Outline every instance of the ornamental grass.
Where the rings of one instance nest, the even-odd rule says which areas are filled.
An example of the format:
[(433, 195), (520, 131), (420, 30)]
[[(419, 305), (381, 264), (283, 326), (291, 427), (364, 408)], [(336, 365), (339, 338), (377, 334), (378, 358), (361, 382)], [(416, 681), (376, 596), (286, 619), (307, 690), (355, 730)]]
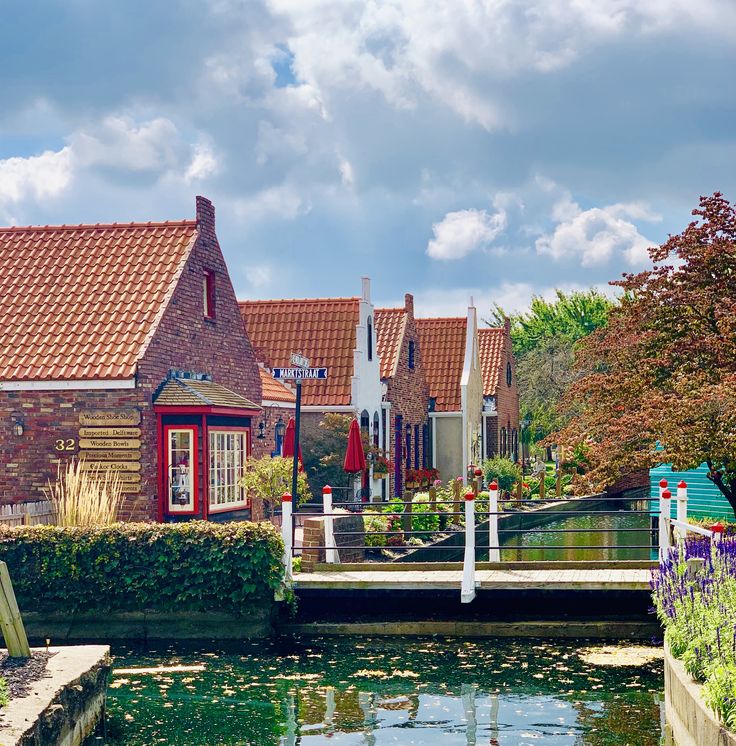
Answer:
[(118, 473), (110, 470), (100, 470), (97, 466), (87, 470), (83, 469), (83, 462), (72, 459), (64, 465), (59, 461), (55, 482), (49, 481), (44, 493), (53, 506), (56, 524), (60, 526), (98, 526), (111, 525), (117, 521), (123, 497), (121, 480)]
[[(729, 729), (736, 730), (736, 537), (728, 536), (718, 541), (697, 538), (686, 541), (683, 549), (673, 551), (672, 556), (653, 573), (652, 584), (653, 598), (657, 614), (665, 628), (665, 638), (673, 655), (681, 660), (688, 673), (703, 684), (703, 696), (706, 703)], [(696, 571), (687, 569), (687, 559), (699, 558), (703, 561), (702, 568)]]

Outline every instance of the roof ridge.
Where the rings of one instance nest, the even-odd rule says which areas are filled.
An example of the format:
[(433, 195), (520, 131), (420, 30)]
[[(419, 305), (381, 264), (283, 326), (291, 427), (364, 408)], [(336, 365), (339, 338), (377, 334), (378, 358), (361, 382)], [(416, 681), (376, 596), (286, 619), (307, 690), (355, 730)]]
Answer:
[(403, 307), (375, 307), (374, 311), (377, 313), (380, 312), (399, 312), (406, 313), (406, 308), (402, 306)]
[(500, 332), (504, 332), (506, 328), (502, 327), (494, 327), (486, 326), (484, 327), (478, 327), (478, 332), (487, 331)]
[(158, 221), (118, 223), (97, 223), (93, 224), (89, 223), (35, 226), (0, 226), (0, 233), (9, 233), (67, 231), (74, 231), (86, 229), (103, 230), (126, 228), (149, 228), (172, 227), (197, 227), (197, 220), (181, 220), (179, 221)]
[(427, 321), (467, 321), (467, 317), (461, 316), (457, 317), (415, 317), (415, 321), (420, 321), (418, 322)]
[(331, 297), (309, 298), (291, 298), (269, 299), (247, 300), (238, 300), (239, 306), (254, 305), (279, 304), (289, 302), (311, 303), (324, 302), (349, 301), (353, 302), (362, 300), (357, 296), (352, 297)]

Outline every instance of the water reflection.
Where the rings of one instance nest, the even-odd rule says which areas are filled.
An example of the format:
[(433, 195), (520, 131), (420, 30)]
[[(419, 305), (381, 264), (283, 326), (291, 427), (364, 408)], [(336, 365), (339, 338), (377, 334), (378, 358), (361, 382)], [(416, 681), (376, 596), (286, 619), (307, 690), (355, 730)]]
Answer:
[(538, 641), (472, 641), (452, 639), (357, 639), (347, 640), (297, 640), (284, 645), (264, 643), (229, 652), (167, 650), (125, 655), (115, 660), (118, 667), (206, 663), (206, 671), (196, 674), (127, 674), (114, 678), (109, 694), (108, 734), (89, 743), (137, 746), (160, 743), (194, 746), (233, 744), (312, 746), (331, 744), (447, 746), (477, 744), (508, 746), (537, 743), (597, 746), (656, 746), (660, 729), (657, 697), (661, 683), (661, 661), (655, 660), (638, 667), (600, 667), (583, 661), (575, 644)]

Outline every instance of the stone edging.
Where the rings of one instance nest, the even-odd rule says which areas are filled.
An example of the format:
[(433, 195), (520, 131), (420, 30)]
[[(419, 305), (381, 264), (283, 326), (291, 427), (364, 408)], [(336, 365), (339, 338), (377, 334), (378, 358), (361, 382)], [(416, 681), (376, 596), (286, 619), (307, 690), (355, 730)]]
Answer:
[(670, 651), (669, 645), (665, 642), (664, 659), (665, 687), (665, 705), (667, 725), (671, 739), (666, 741), (677, 746), (736, 746), (736, 734), (729, 731), (719, 722), (715, 714), (706, 705), (701, 695), (702, 686), (691, 678), (681, 661), (675, 658)]

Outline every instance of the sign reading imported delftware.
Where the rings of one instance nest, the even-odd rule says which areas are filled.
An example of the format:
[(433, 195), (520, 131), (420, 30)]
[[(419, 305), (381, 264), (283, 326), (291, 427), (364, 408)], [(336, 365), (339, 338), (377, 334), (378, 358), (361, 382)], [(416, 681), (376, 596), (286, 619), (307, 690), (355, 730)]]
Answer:
[(92, 427), (79, 427), (79, 438), (139, 438), (141, 434), (141, 429), (137, 427), (104, 427), (100, 428)]

